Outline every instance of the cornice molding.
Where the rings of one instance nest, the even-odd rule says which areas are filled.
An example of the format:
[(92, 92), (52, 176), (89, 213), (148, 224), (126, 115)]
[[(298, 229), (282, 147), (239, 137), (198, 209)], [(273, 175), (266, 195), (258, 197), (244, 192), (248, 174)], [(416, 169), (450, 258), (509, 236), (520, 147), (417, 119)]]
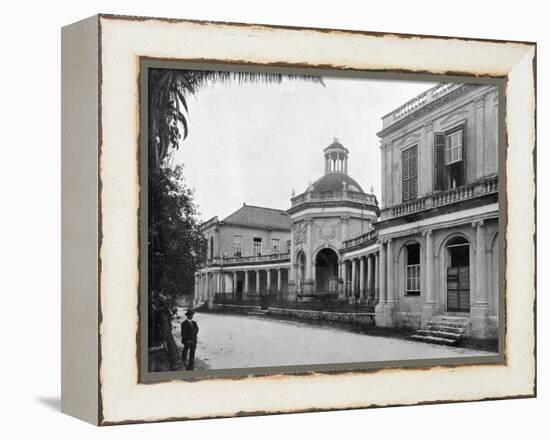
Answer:
[(421, 107), (412, 113), (395, 122), (395, 123), (383, 129), (377, 133), (378, 138), (382, 138), (402, 127), (421, 116), (446, 103), (453, 100), (469, 91), (479, 84), (463, 84), (462, 86)]

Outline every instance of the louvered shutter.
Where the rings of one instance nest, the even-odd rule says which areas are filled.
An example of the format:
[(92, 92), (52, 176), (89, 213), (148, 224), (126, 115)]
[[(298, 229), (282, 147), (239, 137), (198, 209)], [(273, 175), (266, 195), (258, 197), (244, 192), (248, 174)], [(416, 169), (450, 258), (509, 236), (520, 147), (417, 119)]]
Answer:
[(467, 142), (466, 133), (466, 124), (464, 124), (462, 128), (462, 159), (461, 164), (462, 170), (462, 185), (466, 184), (466, 153), (467, 149), (466, 140)]
[(444, 133), (434, 133), (434, 152), (433, 156), (434, 160), (434, 173), (433, 182), (434, 190), (445, 190), (445, 138), (446, 138)]
[(413, 147), (408, 149), (409, 153), (409, 198), (413, 199), (417, 198), (418, 192), (418, 146)]
[(409, 150), (403, 150), (402, 153), (402, 198), (403, 202), (404, 202), (410, 199), (410, 186), (409, 163)]

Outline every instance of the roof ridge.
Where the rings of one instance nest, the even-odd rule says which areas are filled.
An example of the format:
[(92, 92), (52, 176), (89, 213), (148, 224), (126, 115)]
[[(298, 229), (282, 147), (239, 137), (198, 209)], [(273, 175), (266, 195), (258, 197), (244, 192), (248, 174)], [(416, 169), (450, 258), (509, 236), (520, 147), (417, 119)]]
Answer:
[(280, 212), (287, 213), (287, 210), (275, 208), (265, 207), (256, 205), (252, 205), (244, 204), (240, 209), (247, 207), (255, 208), (268, 210)]

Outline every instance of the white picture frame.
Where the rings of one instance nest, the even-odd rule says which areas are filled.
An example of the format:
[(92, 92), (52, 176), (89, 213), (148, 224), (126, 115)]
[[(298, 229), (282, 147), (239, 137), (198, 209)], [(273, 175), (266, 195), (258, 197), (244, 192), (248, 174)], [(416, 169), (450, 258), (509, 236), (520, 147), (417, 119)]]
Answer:
[[(534, 162), (536, 143), (535, 117), (536, 47), (533, 43), (416, 36), (337, 30), (312, 29), (101, 15), (64, 27), (62, 35), (62, 210), (63, 232), (62, 255), (62, 411), (97, 425), (223, 417), (416, 404), (430, 402), (449, 402), (528, 397), (536, 395), (535, 274), (535, 209), (536, 191)], [(140, 97), (139, 89), (140, 59), (174, 60), (360, 71), (501, 78), (505, 80), (505, 145), (506, 205), (504, 273), (505, 319), (504, 360), (496, 364), (432, 366), (302, 374), (287, 374), (205, 379), (198, 381), (173, 380), (156, 383), (140, 382), (139, 311), (140, 256), (139, 239), (140, 182), (139, 175)]]

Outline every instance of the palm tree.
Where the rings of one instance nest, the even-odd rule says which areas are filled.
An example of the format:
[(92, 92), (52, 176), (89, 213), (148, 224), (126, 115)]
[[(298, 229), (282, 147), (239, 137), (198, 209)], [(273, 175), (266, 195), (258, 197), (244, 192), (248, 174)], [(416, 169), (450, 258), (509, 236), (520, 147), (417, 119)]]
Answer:
[[(298, 79), (323, 84), (321, 77), (237, 72), (180, 70), (176, 69), (150, 69), (149, 74), (149, 192), (149, 208), (148, 213), (149, 235), (149, 278), (155, 272), (154, 268), (159, 265), (168, 263), (159, 261), (159, 256), (168, 253), (166, 242), (177, 243), (177, 238), (185, 235), (180, 232), (174, 237), (161, 237), (162, 233), (168, 234), (178, 222), (171, 216), (166, 216), (164, 210), (158, 208), (159, 201), (167, 197), (181, 202), (186, 197), (173, 189), (162, 189), (162, 184), (171, 174), (170, 170), (162, 166), (171, 153), (179, 147), (180, 140), (186, 138), (189, 131), (187, 98), (208, 84), (236, 81), (240, 83), (250, 82), (280, 83), (285, 79)], [(156, 300), (151, 290), (149, 294), (150, 331), (149, 336), (149, 349), (160, 341), (165, 347), (171, 369), (179, 369), (182, 365), (178, 350), (171, 331), (172, 327), (170, 307), (166, 304), (171, 303), (172, 295), (168, 292), (157, 292)], [(159, 284), (158, 278), (154, 283), (150, 278), (150, 286)], [(154, 227), (155, 233), (150, 229), (153, 225), (166, 227)], [(160, 280), (166, 283), (174, 280)], [(186, 198), (191, 200), (188, 193)], [(158, 298), (165, 298), (161, 302)]]
[(189, 130), (189, 124), (187, 100), (190, 95), (195, 95), (204, 85), (234, 81), (240, 83), (259, 82), (280, 84), (284, 79), (308, 81), (325, 86), (320, 76), (287, 75), (264, 73), (167, 69), (156, 68), (149, 71), (149, 166), (151, 171), (156, 172), (167, 158), (170, 152), (178, 149), (180, 140), (187, 137)]

